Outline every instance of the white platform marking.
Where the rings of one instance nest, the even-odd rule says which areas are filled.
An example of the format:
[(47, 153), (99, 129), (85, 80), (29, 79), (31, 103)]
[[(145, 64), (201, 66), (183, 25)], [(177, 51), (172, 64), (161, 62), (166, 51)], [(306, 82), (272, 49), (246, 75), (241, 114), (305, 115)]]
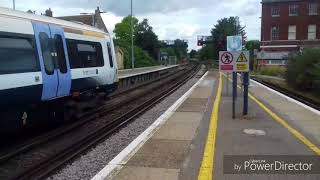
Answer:
[(180, 98), (163, 114), (149, 127), (133, 141), (124, 149), (113, 159), (97, 174), (91, 179), (94, 180), (99, 180), (110, 179), (118, 173), (121, 169), (138, 150), (144, 145), (147, 140), (151, 138), (156, 131), (161, 128), (161, 127), (172, 115), (181, 104), (190, 96), (193, 91), (203, 79), (207, 76), (208, 72), (206, 72), (200, 80), (195, 84)]

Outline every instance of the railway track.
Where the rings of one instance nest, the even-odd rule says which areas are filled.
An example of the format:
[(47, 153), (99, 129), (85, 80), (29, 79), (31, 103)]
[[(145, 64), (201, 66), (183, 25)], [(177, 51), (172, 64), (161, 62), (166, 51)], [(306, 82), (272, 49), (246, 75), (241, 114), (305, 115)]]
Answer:
[(317, 102), (309, 98), (307, 98), (298, 94), (292, 92), (285, 89), (281, 87), (265, 81), (258, 79), (254, 77), (252, 77), (250, 78), (266, 86), (290, 97), (302, 103), (315, 109), (320, 110), (320, 104)]
[[(112, 111), (120, 107), (124, 104), (135, 99), (139, 98), (139, 96), (134, 96), (134, 98), (127, 98), (126, 100), (118, 101), (115, 103), (110, 104), (101, 106), (91, 111), (85, 112), (87, 113), (82, 114), (78, 121), (74, 122), (71, 124), (60, 127), (50, 131), (49, 133), (42, 134), (30, 139), (21, 139), (21, 143), (17, 142), (12, 146), (9, 145), (9, 147), (0, 151), (0, 164), (4, 163), (4, 162), (18, 154), (29, 150), (35, 147), (48, 141), (64, 134), (71, 131), (76, 128), (84, 124), (97, 118), (97, 114), (95, 113), (103, 112), (104, 114)], [(185, 67), (181, 67), (181, 68), (174, 71), (165, 75), (150, 81), (145, 82), (126, 89), (122, 89), (110, 95), (109, 100), (116, 100), (116, 98), (121, 98), (121, 96), (127, 97), (124, 95), (131, 92), (140, 88), (140, 89), (158, 81), (165, 79), (174, 74), (179, 73), (183, 71)]]
[[(119, 113), (113, 118), (102, 126), (83, 137), (72, 140), (72, 143), (64, 144), (65, 147), (36, 163), (20, 171), (14, 172), (5, 178), (8, 179), (42, 179), (60, 167), (106, 138), (124, 125), (131, 121), (156, 104), (176, 90), (191, 78), (195, 76), (199, 69), (198, 66), (187, 70), (179, 76), (178, 80), (173, 83), (165, 90), (161, 90), (152, 97), (145, 100), (135, 107), (124, 113)], [(75, 124), (66, 129), (58, 130), (53, 134), (48, 135), (39, 138), (15, 151), (1, 156), (0, 160), (5, 164), (7, 161), (23, 152), (27, 151), (34, 147), (45, 143), (58, 137), (63, 135), (76, 128), (76, 126), (82, 126), (86, 123), (100, 116), (100, 118), (112, 111), (111, 109), (100, 107), (98, 112), (88, 116), (83, 120), (81, 125)]]

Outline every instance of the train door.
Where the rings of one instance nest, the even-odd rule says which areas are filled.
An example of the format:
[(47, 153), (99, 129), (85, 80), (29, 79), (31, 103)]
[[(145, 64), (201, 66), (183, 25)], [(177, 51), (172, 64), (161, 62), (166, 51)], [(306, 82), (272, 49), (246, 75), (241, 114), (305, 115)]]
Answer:
[(59, 97), (66, 96), (70, 94), (71, 84), (71, 73), (69, 60), (67, 50), (66, 42), (63, 28), (58, 26), (53, 25), (49, 25), (53, 42), (53, 51), (55, 54), (55, 60), (57, 67), (56, 71), (57, 71), (58, 78), (57, 97)]
[(110, 67), (110, 79), (112, 82), (110, 83), (114, 83), (116, 81), (117, 75), (117, 65), (115, 61), (113, 50), (113, 45), (111, 41), (111, 40), (108, 39), (107, 42), (108, 55)]
[(69, 95), (71, 84), (71, 75), (69, 63), (67, 55), (66, 45), (65, 40), (63, 33), (63, 29), (56, 26), (52, 26), (47, 24), (35, 22), (33, 24), (39, 57), (42, 74), (43, 79), (42, 100), (49, 100), (58, 97)]

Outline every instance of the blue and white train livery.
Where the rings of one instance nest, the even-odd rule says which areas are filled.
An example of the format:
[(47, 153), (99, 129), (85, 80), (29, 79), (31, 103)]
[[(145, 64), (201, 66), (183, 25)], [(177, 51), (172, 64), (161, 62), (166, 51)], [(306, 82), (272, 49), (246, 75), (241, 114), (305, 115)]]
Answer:
[(58, 102), (87, 93), (105, 92), (107, 94), (115, 90), (118, 79), (116, 59), (112, 37), (107, 33), (94, 27), (53, 18), (0, 8), (0, 119), (0, 134), (11, 129), (18, 129), (28, 124), (28, 120), (33, 116), (32, 112), (40, 111), (40, 114), (56, 114), (55, 106), (62, 106)]

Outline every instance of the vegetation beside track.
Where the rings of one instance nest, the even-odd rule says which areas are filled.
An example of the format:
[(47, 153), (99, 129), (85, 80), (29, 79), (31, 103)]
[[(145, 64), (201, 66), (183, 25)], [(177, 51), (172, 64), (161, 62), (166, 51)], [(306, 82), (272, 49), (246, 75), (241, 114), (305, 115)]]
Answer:
[(315, 105), (316, 106), (320, 107), (320, 96), (316, 93), (308, 91), (303, 91), (288, 85), (285, 79), (282, 80), (280, 79), (273, 78), (256, 75), (251, 77), (253, 79), (264, 84), (269, 86), (275, 89), (285, 93), (285, 94), (293, 96), (298, 98), (304, 101), (307, 101)]

